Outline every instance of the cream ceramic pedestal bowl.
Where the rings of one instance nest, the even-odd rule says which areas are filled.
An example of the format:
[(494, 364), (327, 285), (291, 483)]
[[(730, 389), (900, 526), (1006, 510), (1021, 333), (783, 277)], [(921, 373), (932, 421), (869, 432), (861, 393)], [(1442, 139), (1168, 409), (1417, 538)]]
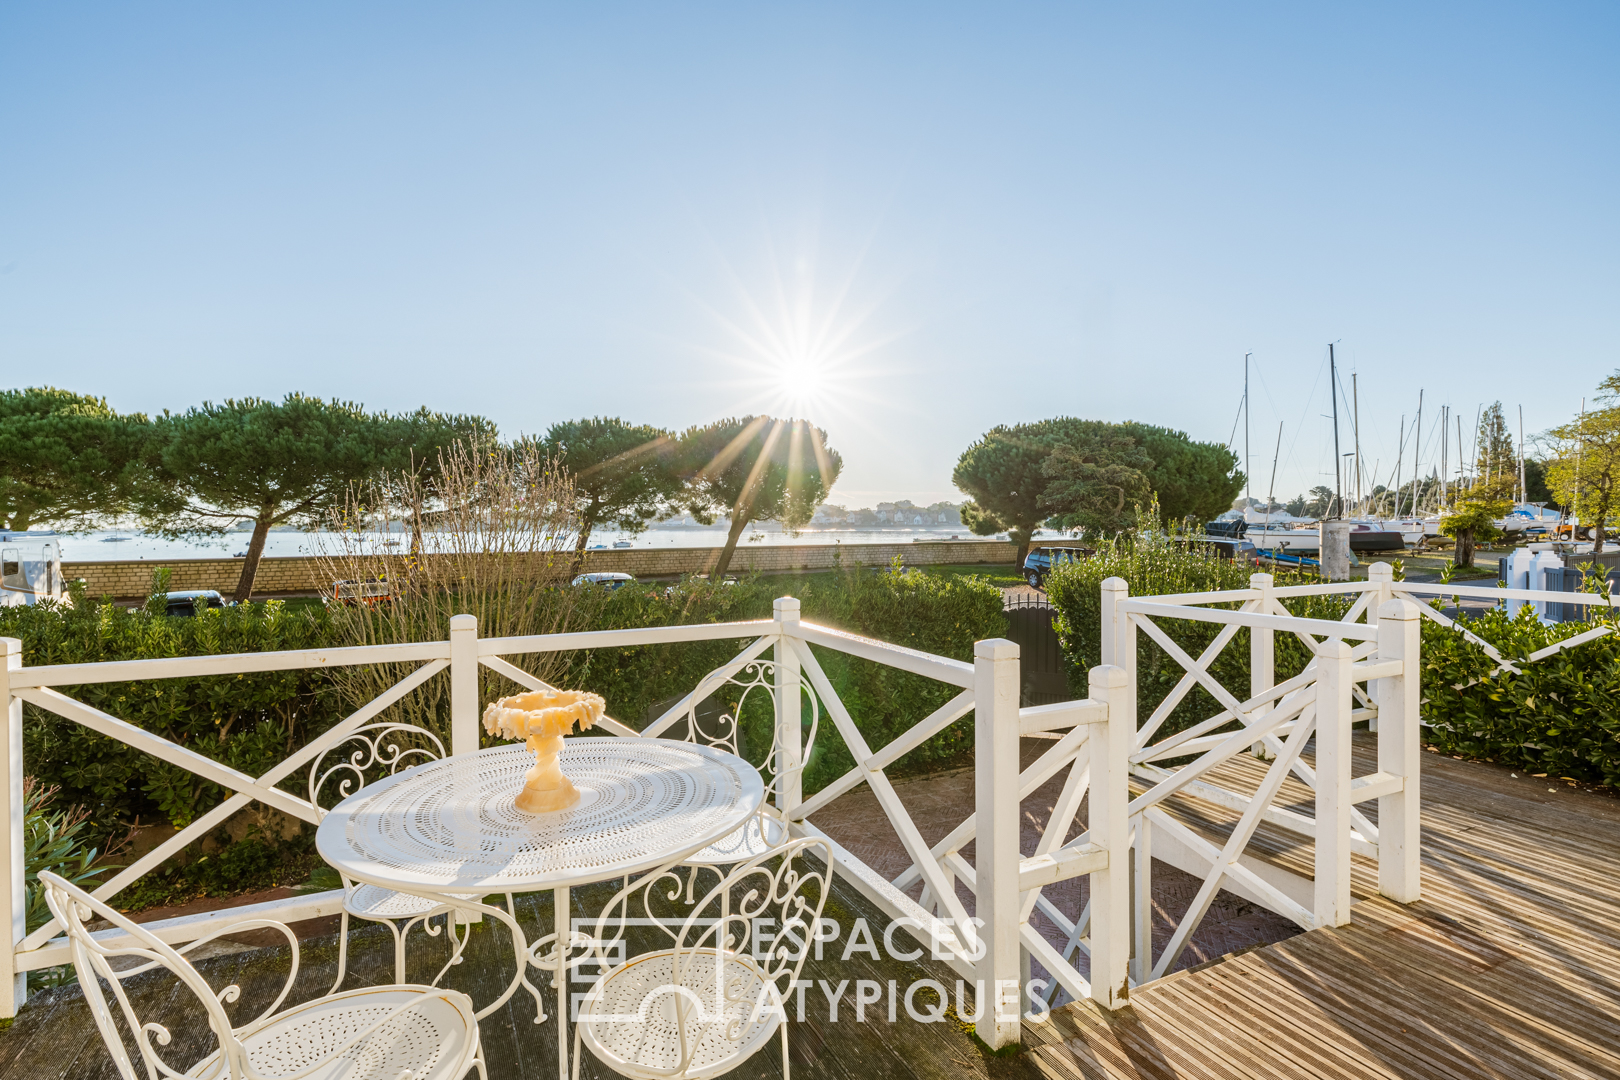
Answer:
[(542, 690), (506, 697), (490, 704), (483, 715), (487, 733), (511, 739), (525, 738), (527, 748), (536, 755), (535, 765), (525, 774), (525, 786), (514, 799), (518, 810), (536, 814), (568, 810), (581, 799), (578, 791), (561, 771), (559, 757), (565, 736), (577, 721), (582, 730), (592, 727), (603, 714), (606, 702), (598, 695), (582, 691)]

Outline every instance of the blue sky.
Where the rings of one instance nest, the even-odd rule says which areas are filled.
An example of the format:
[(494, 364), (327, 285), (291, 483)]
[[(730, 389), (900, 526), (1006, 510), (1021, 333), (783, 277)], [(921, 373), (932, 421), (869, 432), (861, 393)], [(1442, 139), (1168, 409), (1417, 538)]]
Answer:
[(1620, 75), (1620, 7), (1591, 5), (727, 5), (89, 4), (0, 7), (0, 386), (60, 384), (148, 413), (223, 397), (304, 391), (390, 409), (429, 407), (487, 414), (509, 435), (592, 413), (675, 427), (767, 408), (811, 416), (845, 455), (842, 502), (956, 497), (948, 478), (958, 452), (990, 426), (1062, 414), (1163, 423), (1221, 442), (1232, 434), (1245, 351), (1254, 351), (1254, 470), (1263, 495), (1278, 421), (1284, 424), (1278, 494), (1299, 492), (1331, 472), (1325, 344), (1359, 374), (1365, 459), (1390, 473), (1400, 424), (1426, 388), (1428, 461), (1435, 405), (1449, 401), (1470, 427), (1478, 403), (1499, 399), (1533, 431), (1564, 420), (1620, 360)]

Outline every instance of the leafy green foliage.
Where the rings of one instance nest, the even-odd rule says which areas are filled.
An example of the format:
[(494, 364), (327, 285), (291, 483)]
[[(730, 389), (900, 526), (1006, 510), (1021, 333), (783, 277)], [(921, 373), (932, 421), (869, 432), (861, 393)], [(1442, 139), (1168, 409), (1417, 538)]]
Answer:
[[(1000, 590), (983, 579), (959, 575), (938, 575), (896, 568), (879, 573), (864, 571), (818, 575), (793, 581), (751, 578), (730, 586), (693, 579), (673, 588), (634, 586), (594, 597), (594, 610), (581, 615), (580, 623), (598, 629), (770, 618), (773, 598), (786, 594), (799, 597), (804, 620), (971, 662), (974, 641), (1006, 634)], [(734, 656), (742, 643), (730, 640), (601, 650), (575, 654), (565, 685), (586, 687), (605, 696), (609, 714), (636, 726), (649, 719), (655, 706), (672, 704), (704, 675)], [(837, 693), (873, 749), (885, 745), (956, 694), (955, 687), (818, 647), (812, 647)], [(805, 791), (815, 791), (853, 766), (853, 758), (824, 712), (815, 750), (804, 777)], [(910, 754), (900, 764), (901, 771), (928, 768), (955, 758), (972, 746), (972, 726), (964, 719)], [(767, 714), (744, 716), (744, 738), (769, 740)]]
[(1184, 432), (1129, 420), (1117, 426), (1119, 431), (1133, 439), (1152, 461), (1154, 466), (1148, 471), (1148, 482), (1158, 499), (1165, 521), (1179, 521), (1190, 517), (1202, 522), (1226, 511), (1243, 487), (1245, 476), (1237, 469), (1238, 457), (1223, 444), (1195, 441)]
[(1546, 438), (1553, 455), (1546, 468), (1546, 482), (1559, 501), (1570, 506), (1582, 524), (1594, 526), (1594, 551), (1601, 552), (1615, 516), (1620, 509), (1620, 370), (1600, 383), (1598, 399), (1600, 407), (1585, 412), (1576, 420), (1553, 429)]
[[(1612, 634), (1521, 666), (1521, 674), (1492, 674), (1496, 663), (1459, 633), (1425, 619), (1422, 639), (1425, 740), (1442, 752), (1512, 766), (1524, 771), (1620, 787), (1620, 640)], [(1459, 622), (1512, 660), (1522, 661), (1533, 652), (1593, 628), (1588, 622), (1547, 625), (1538, 620), (1531, 605), (1510, 616), (1502, 607)], [(1613, 626), (1612, 615), (1600, 618)]]
[[(1088, 670), (1100, 662), (1101, 583), (1109, 577), (1124, 578), (1132, 596), (1247, 589), (1254, 567), (1176, 544), (1158, 533), (1140, 532), (1099, 545), (1094, 555), (1057, 565), (1047, 578), (1047, 596), (1058, 612), (1053, 622), (1063, 648), (1071, 690), (1078, 696), (1086, 695)], [(1179, 663), (1143, 633), (1138, 635), (1138, 720), (1145, 722), (1186, 673)], [(1250, 673), (1248, 631), (1241, 629), (1209, 668), (1214, 677), (1241, 700), (1247, 699)], [(1196, 659), (1223, 628), (1212, 623), (1160, 618), (1154, 622), (1181, 648)], [(1205, 689), (1198, 686), (1179, 703), (1159, 731), (1160, 737), (1176, 733), (1220, 710)], [(1310, 659), (1302, 645), (1289, 634), (1274, 636), (1276, 677), (1279, 681), (1298, 673)], [(1284, 601), (1293, 614), (1316, 618), (1338, 618), (1348, 606), (1341, 597), (1307, 597)], [(1312, 583), (1317, 579), (1305, 573), (1280, 571), (1272, 573), (1277, 586)], [(1219, 606), (1236, 610), (1238, 603)]]
[(1472, 567), (1476, 543), (1487, 543), (1500, 537), (1503, 532), (1495, 525), (1498, 520), (1511, 511), (1512, 503), (1506, 492), (1506, 482), (1485, 483), (1481, 482), (1457, 501), (1452, 510), (1443, 516), (1440, 523), (1441, 534), (1455, 538), (1457, 551), (1456, 564), (1461, 567)]
[(725, 419), (689, 429), (680, 436), (679, 467), (687, 485), (685, 500), (696, 517), (720, 512), (730, 515), (729, 535), (712, 572), (716, 578), (725, 573), (742, 533), (754, 521), (777, 521), (790, 530), (808, 524), (817, 506), (825, 500), (842, 469), (842, 456), (827, 445), (826, 433), (805, 420), (781, 420), (764, 415)]
[(435, 450), (463, 434), (492, 433), (493, 425), (476, 417), (445, 417), (422, 410), (404, 417), (367, 413), (357, 404), (319, 399), (293, 393), (279, 403), (252, 398), (199, 406), (179, 415), (166, 415), (155, 423), (145, 456), (146, 480), (139, 489), (139, 507), (148, 530), (169, 537), (223, 533), (243, 517), (255, 522), (235, 599), (248, 600), (268, 532), (275, 526), (290, 522), (320, 529), (327, 514), (342, 503), (353, 484), (388, 474), (414, 474), (436, 458)]
[(575, 526), (577, 530), (576, 564), (583, 556), (594, 528), (612, 523), (627, 532), (637, 532), (675, 507), (683, 487), (674, 459), (676, 445), (668, 431), (649, 425), (633, 425), (617, 418), (599, 417), (554, 423), (540, 442), (540, 451), (567, 471), (573, 479)]
[[(325, 672), (300, 670), (60, 687), (65, 694), (251, 775), (260, 775), (337, 719), (336, 700)], [(0, 608), (0, 634), (24, 641), (24, 662), (30, 666), (313, 648), (329, 644), (329, 626), (319, 610), (291, 614), (277, 601), (211, 610), (195, 617), (170, 617), (89, 602), (78, 590), (72, 607), (50, 605)], [(225, 795), (212, 783), (73, 722), (25, 704), (24, 751), (28, 771), (46, 785), (60, 788), (64, 799), (90, 808), (92, 833), (105, 837), (134, 821), (162, 818), (182, 827), (220, 802)]]
[[(1612, 634), (1522, 666), (1521, 673), (1492, 674), (1496, 662), (1459, 632), (1425, 618), (1422, 623), (1424, 741), (1442, 752), (1562, 777), (1620, 787), (1620, 638)], [(1059, 613), (1054, 622), (1064, 649), (1072, 690), (1083, 695), (1087, 670), (1100, 661), (1100, 586), (1107, 577), (1123, 577), (1137, 596), (1247, 588), (1250, 569), (1137, 535), (1100, 547), (1095, 556), (1058, 565), (1048, 578), (1047, 593)], [(1528, 605), (1512, 617), (1502, 607), (1455, 621), (1512, 660), (1522, 661), (1532, 653), (1591, 629), (1592, 621), (1545, 625)], [(1184, 669), (1145, 634), (1138, 636), (1138, 716), (1144, 723), (1184, 675)], [(1219, 682), (1241, 700), (1249, 696), (1248, 630), (1240, 630), (1209, 669)], [(1219, 625), (1159, 618), (1154, 623), (1187, 654), (1196, 658), (1217, 636)], [(1160, 727), (1160, 737), (1182, 730), (1220, 710), (1201, 686), (1187, 695)], [(1348, 604), (1343, 596), (1291, 598), (1283, 604), (1297, 616), (1328, 619), (1342, 618)], [(1274, 636), (1277, 680), (1297, 674), (1309, 659), (1301, 643), (1289, 634)], [(1606, 608), (1591, 607), (1592, 620), (1620, 625)], [(1308, 583), (1303, 575), (1276, 575), (1278, 585)]]
[(972, 499), (962, 510), (963, 522), (977, 535), (990, 535), (1005, 530), (1018, 546), (1018, 564), (1022, 565), (1033, 531), (1050, 512), (1043, 502), (1048, 480), (1043, 468), (1055, 445), (1060, 441), (1057, 420), (1012, 426), (998, 425), (968, 447), (961, 455), (952, 473), (952, 483)]
[(118, 416), (104, 400), (52, 388), (0, 391), (0, 528), (23, 531), (38, 523), (67, 528), (85, 526), (121, 510), (129, 466), (139, 453), (148, 424), (144, 416)]
[(1060, 529), (1083, 528), (1089, 536), (1116, 534), (1130, 525), (1131, 508), (1147, 501), (1153, 496), (1148, 475), (1156, 468), (1153, 459), (1131, 438), (1113, 425), (1093, 423), (1053, 449), (1041, 468), (1048, 482), (1041, 503), (1054, 514), (1048, 523)]

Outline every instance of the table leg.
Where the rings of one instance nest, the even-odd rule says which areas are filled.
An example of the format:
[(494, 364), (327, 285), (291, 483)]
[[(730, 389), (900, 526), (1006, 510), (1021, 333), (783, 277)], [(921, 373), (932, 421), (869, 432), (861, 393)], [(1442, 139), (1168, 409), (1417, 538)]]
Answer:
[(568, 956), (572, 950), (569, 889), (566, 885), (554, 890), (554, 927), (557, 942), (556, 953), (558, 960), (553, 976), (557, 992), (559, 1080), (568, 1080), (568, 1034), (569, 1012), (567, 1006), (568, 982)]
[(505, 991), (497, 1000), (476, 1013), (479, 1020), (492, 1013), (507, 1002), (520, 986), (527, 988), (536, 1001), (537, 1013), (535, 1022), (540, 1023), (545, 1019), (542, 992), (529, 981), (528, 970), (530, 959), (527, 939), (513, 912), (508, 912), (496, 907), (460, 897), (444, 899), (459, 911), (486, 914), (506, 925), (511, 933), (518, 970), (515, 978)]

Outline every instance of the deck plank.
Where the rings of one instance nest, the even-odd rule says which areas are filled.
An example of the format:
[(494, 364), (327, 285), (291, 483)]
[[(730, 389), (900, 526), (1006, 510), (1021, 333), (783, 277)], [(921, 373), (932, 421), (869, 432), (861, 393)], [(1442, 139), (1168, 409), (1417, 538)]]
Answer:
[[(1236, 1075), (1274, 1080), (1541, 1080), (1620, 1077), (1620, 801), (1575, 791), (1560, 783), (1430, 753), (1423, 756), (1423, 901), (1402, 907), (1376, 895), (1376, 864), (1359, 856), (1352, 860), (1352, 892), (1357, 901), (1350, 925), (1305, 934), (1158, 981), (1133, 993), (1130, 1005), (1111, 1015), (1083, 1001), (1056, 1011), (1048, 1024), (1025, 1024), (1026, 1042), (1042, 1075), (1063, 1080), (1199, 1080)], [(1263, 825), (1249, 853), (1302, 876), (1312, 875), (1312, 842)], [(1217, 842), (1233, 828), (1238, 813), (1179, 796), (1168, 801), (1180, 818)], [(1244, 756), (1224, 764), (1210, 779), (1234, 790), (1252, 790), (1265, 774), (1266, 763)], [(1357, 775), (1375, 770), (1374, 739), (1357, 735), (1354, 750)], [(1278, 800), (1311, 811), (1310, 791), (1290, 778)], [(1376, 824), (1376, 804), (1362, 806)]]

